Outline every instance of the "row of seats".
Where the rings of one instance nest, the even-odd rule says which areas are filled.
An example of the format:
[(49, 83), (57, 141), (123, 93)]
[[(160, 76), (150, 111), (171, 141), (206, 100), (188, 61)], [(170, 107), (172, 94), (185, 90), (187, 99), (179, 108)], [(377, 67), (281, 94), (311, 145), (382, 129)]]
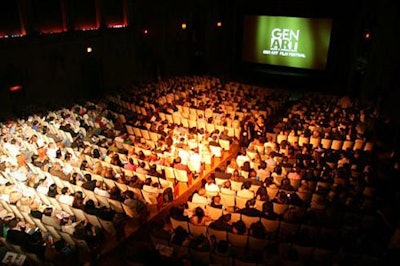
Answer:
[(272, 141), (280, 144), (284, 141), (286, 141), (292, 145), (297, 144), (301, 147), (307, 144), (311, 145), (314, 149), (320, 146), (324, 149), (341, 150), (348, 150), (346, 149), (355, 150), (372, 151), (374, 146), (373, 142), (362, 139), (350, 140), (343, 140), (329, 139), (317, 137), (310, 137), (290, 135), (280, 133), (278, 134), (270, 132), (267, 132), (266, 137)]

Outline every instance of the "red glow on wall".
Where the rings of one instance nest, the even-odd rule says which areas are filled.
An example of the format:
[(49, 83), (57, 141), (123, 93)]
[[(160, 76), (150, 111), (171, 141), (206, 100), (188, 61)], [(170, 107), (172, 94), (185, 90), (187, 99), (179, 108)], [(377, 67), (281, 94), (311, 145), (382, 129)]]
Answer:
[(74, 29), (77, 30), (87, 31), (92, 30), (98, 30), (99, 28), (97, 24), (95, 23), (91, 24), (79, 24), (75, 25)]
[(108, 28), (122, 28), (127, 27), (127, 23), (126, 23), (122, 21), (116, 21), (114, 22), (108, 22), (107, 25)]
[(10, 92), (14, 92), (22, 90), (23, 86), (22, 88), (22, 85), (15, 85), (10, 87), (9, 86), (9, 90)]
[(43, 27), (40, 29), (40, 33), (43, 34), (52, 34), (65, 32), (63, 31), (65, 30), (61, 27)]
[(21, 32), (17, 32), (16, 31), (12, 32), (0, 32), (0, 39), (5, 38), (17, 38), (22, 37), (26, 35), (26, 33)]

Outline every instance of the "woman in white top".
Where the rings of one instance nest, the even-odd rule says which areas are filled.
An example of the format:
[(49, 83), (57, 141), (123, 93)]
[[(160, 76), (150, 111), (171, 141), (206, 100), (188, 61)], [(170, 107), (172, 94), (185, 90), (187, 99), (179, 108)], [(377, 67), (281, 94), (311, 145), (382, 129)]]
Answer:
[(73, 217), (62, 218), (60, 225), (61, 223), (61, 231), (67, 233), (71, 235), (73, 235), (75, 231), (75, 227), (79, 224), (83, 222), (86, 223), (86, 220), (82, 220), (74, 222), (73, 219)]
[(100, 196), (106, 197), (109, 198), (110, 196), (109, 192), (108, 191), (107, 185), (102, 181), (98, 180), (96, 183), (96, 186), (94, 190), (94, 193)]

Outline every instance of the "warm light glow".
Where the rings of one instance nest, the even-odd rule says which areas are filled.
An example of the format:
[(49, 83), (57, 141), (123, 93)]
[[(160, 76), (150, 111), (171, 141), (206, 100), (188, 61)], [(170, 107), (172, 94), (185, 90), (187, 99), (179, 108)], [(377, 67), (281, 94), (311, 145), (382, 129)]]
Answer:
[(143, 32), (144, 34), (148, 34), (148, 30), (146, 29), (144, 29)]
[(22, 85), (13, 85), (15, 86), (11, 86), (9, 89), (10, 92), (14, 92), (17, 91), (22, 90)]
[(187, 27), (187, 24), (186, 23), (182, 23), (181, 27), (184, 31)]
[(124, 22), (108, 22), (107, 25), (108, 28), (122, 28), (127, 27), (127, 24)]
[(92, 47), (87, 47), (87, 53), (91, 53), (93, 51)]
[(222, 22), (220, 21), (217, 22), (217, 27), (221, 27), (222, 26)]
[(366, 32), (364, 35), (365, 39), (367, 39), (367, 40), (371, 38), (371, 36), (370, 32)]
[(98, 30), (99, 28), (94, 24), (76, 24), (74, 28), (75, 30), (88, 31)]
[(39, 30), (40, 34), (56, 34), (64, 32), (64, 29), (60, 27), (44, 27)]

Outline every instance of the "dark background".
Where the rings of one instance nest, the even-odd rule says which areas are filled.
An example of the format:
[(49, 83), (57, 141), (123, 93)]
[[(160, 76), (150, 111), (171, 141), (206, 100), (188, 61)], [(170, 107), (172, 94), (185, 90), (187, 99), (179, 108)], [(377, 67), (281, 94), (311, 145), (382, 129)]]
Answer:
[[(348, 1), (276, 0), (164, 0), (8, 0), (0, 2), (0, 72), (0, 117), (5, 117), (31, 105), (46, 105), (50, 107), (57, 104), (71, 103), (98, 96), (137, 81), (154, 79), (159, 75), (163, 78), (175, 75), (198, 74), (210, 74), (224, 78), (275, 87), (304, 91), (316, 90), (328, 93), (358, 96), (364, 99), (380, 99), (382, 106), (390, 113), (397, 113), (399, 78), (400, 73), (397, 64), (399, 57), (396, 38), (399, 34), (399, 9), (389, 0)], [(325, 71), (310, 71), (245, 63), (240, 61), (241, 46), (242, 18), (247, 14), (333, 18), (333, 29), (327, 67)], [(22, 91), (10, 93), (9, 86), (22, 85)], [(180, 29), (183, 22), (187, 24), (187, 30)], [(92, 47), (93, 53), (86, 53), (87, 47)], [(370, 39), (365, 38), (366, 31), (372, 35)], [(222, 27), (216, 27), (217, 20), (222, 22)]]

